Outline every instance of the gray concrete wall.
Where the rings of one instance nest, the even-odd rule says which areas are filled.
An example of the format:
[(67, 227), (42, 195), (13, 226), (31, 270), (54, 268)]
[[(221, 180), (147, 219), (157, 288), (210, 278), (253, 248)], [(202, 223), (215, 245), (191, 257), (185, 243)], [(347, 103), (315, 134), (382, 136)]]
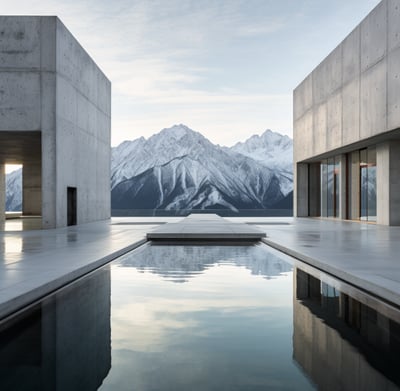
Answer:
[[(323, 157), (338, 155), (370, 145), (375, 145), (394, 138), (392, 131), (398, 133), (400, 123), (400, 0), (382, 0), (371, 12), (303, 81), (294, 91), (294, 169), (301, 167), (299, 163), (317, 161)], [(378, 208), (378, 222), (391, 225), (400, 224), (400, 214), (391, 209), (394, 217), (389, 217), (386, 202), (396, 202), (394, 194), (389, 188), (397, 188), (396, 184), (386, 185), (385, 181), (397, 181), (399, 171), (387, 170), (389, 163), (394, 167), (393, 155), (388, 152), (385, 156), (381, 148), (382, 158), (377, 160), (383, 167), (377, 169), (380, 176), (378, 186), (384, 186), (377, 200)], [(358, 198), (356, 193), (356, 186), (352, 186), (353, 194), (349, 195), (349, 218), (358, 218)], [(295, 189), (295, 205), (305, 205), (303, 189)], [(341, 175), (341, 199), (345, 201), (345, 175)], [(340, 218), (346, 218), (346, 205), (342, 202), (340, 206)], [(302, 213), (294, 212), (298, 216), (309, 216), (311, 211), (305, 211), (304, 207), (297, 209)], [(394, 178), (386, 179), (390, 172)], [(354, 181), (357, 173), (352, 170)]]
[(56, 92), (56, 168), (57, 186), (56, 190), (57, 206), (57, 226), (65, 226), (67, 219), (67, 186), (77, 187), (77, 212), (78, 224), (98, 220), (110, 218), (110, 164), (111, 92), (111, 84), (95, 63), (61, 22), (57, 19)]
[(305, 217), (309, 216), (309, 200), (308, 202), (309, 194), (309, 178), (308, 165), (306, 164), (299, 163), (295, 165), (294, 174), (294, 185), (294, 216), (301, 217)]
[[(51, 57), (55, 58), (55, 45), (50, 43), (48, 38), (55, 35), (55, 29), (46, 28), (53, 20), (53, 25), (56, 18), (46, 18), (26, 16), (0, 16), (0, 131), (8, 132), (8, 135), (19, 134), (23, 131), (34, 134), (42, 130), (48, 110), (46, 102), (50, 98), (49, 94), (55, 90), (55, 84), (50, 85), (46, 82), (49, 74), (54, 76), (55, 68), (55, 62), (47, 61)], [(41, 195), (40, 182), (34, 185), (34, 178), (28, 178), (33, 152), (29, 151), (29, 155), (25, 152), (27, 148), (14, 145), (16, 152), (8, 144), (3, 146), (7, 151), (2, 150), (3, 162), (24, 164), (24, 183), (26, 187), (24, 191), (24, 209), (30, 214), (42, 214), (42, 207), (37, 205), (38, 199)], [(48, 132), (48, 137), (55, 139), (55, 127), (54, 124)], [(46, 149), (46, 155), (48, 159), (54, 160), (54, 151)], [(43, 210), (44, 220), (47, 221), (47, 203)], [(35, 195), (29, 190), (35, 188)], [(32, 210), (32, 205), (36, 203), (36, 205)], [(48, 193), (45, 188), (44, 194)], [(0, 210), (0, 215), (4, 214)]]
[(302, 161), (313, 157), (383, 133), (400, 127), (400, 0), (383, 0), (349, 35), (325, 60), (294, 90), (294, 162)]
[(0, 130), (13, 131), (41, 130), (41, 96), (40, 92), (41, 76), (41, 19), (37, 17), (19, 17), (0, 16)]
[(23, 203), (22, 207), (22, 211), (23, 215), (31, 215), (40, 216), (42, 211), (42, 181), (41, 160), (39, 155), (36, 162), (29, 162), (28, 164), (24, 164), (23, 168), (22, 181), (22, 189), (23, 193), (22, 198)]
[(383, 143), (377, 145), (377, 221), (379, 224), (392, 225), (400, 225), (400, 141), (391, 141)]
[(41, 105), (42, 161), (42, 224), (43, 228), (52, 228), (56, 227), (57, 206), (56, 203), (56, 183), (57, 179), (56, 172), (56, 77), (56, 17), (42, 17), (41, 20), (41, 87)]
[[(45, 17), (1, 16), (0, 23), (0, 131), (41, 131), (41, 184), (33, 179), (24, 181), (25, 186), (24, 195), (33, 194), (30, 190), (35, 189), (35, 199), (24, 201), (25, 211), (37, 211), (37, 190), (41, 186), (41, 205), (42, 223), (44, 228), (60, 227), (67, 225), (67, 186), (77, 187), (78, 223), (110, 218), (110, 151), (111, 109), (111, 84), (95, 63), (57, 17)], [(28, 168), (28, 173), (24, 168), (25, 177), (35, 168)], [(21, 156), (21, 163), (26, 163)]]
[(5, 166), (4, 164), (0, 164), (0, 222), (3, 222), (5, 219), (5, 183), (6, 185), (5, 178)]

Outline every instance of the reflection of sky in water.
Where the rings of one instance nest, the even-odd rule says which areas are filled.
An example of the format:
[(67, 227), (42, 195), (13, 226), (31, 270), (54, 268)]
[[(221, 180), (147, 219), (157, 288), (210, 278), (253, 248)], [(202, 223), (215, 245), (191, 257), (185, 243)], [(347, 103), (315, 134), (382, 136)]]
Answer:
[(111, 270), (112, 314), (112, 368), (101, 389), (120, 390), (210, 390), (261, 389), (308, 389), (313, 388), (292, 360), (292, 337), (293, 333), (292, 306), (293, 278), (288, 258), (262, 245), (250, 246), (147, 246), (114, 262)]

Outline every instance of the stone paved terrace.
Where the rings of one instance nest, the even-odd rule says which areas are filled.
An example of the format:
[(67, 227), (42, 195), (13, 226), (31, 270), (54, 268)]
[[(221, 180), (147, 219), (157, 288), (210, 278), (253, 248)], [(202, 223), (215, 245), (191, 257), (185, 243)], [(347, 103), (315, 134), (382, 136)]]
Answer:
[[(57, 229), (46, 230), (12, 231), (0, 232), (0, 318), (5, 316), (72, 281), (145, 242), (145, 233), (162, 223), (179, 220), (179, 218), (155, 218), (145, 219), (138, 217), (133, 220), (125, 218), (114, 218), (110, 221), (104, 221)], [(10, 227), (16, 226), (16, 221), (10, 221)]]
[(234, 220), (252, 223), (267, 233), (267, 237), (264, 242), (323, 271), (333, 275), (374, 295), (400, 306), (400, 227), (391, 227), (366, 223), (335, 220), (303, 218), (277, 218), (273, 219), (253, 218), (241, 218)]
[[(165, 222), (177, 222), (182, 218), (143, 217), (132, 217), (128, 218), (114, 218), (109, 222), (99, 222), (54, 230), (10, 231), (0, 233), (0, 318), (5, 316), (100, 266), (143, 243), (148, 232)], [(400, 306), (400, 227), (388, 227), (369, 224), (312, 219), (270, 218), (242, 218), (226, 219), (235, 222), (245, 222), (267, 233), (265, 242), (326, 272), (334, 275), (375, 295)]]

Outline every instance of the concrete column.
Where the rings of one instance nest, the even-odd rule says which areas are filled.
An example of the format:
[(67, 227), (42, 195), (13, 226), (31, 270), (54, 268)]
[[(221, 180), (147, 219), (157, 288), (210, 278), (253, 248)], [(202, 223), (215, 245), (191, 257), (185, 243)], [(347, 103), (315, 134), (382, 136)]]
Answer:
[(321, 205), (320, 201), (321, 195), (321, 182), (320, 163), (313, 163), (309, 165), (309, 186), (308, 190), (309, 194), (309, 208), (308, 215), (314, 217), (321, 215)]
[(41, 139), (42, 149), (42, 228), (56, 228), (57, 215), (56, 204), (56, 119), (56, 18), (41, 18), (41, 64), (42, 68), (41, 79), (41, 127), (42, 137)]
[(377, 157), (377, 180), (376, 184), (377, 190), (377, 224), (400, 226), (400, 141), (391, 140), (377, 145), (376, 151)]
[(309, 206), (308, 197), (308, 164), (304, 163), (297, 163), (295, 167), (295, 181), (294, 204), (294, 217), (306, 217), (309, 215), (308, 204)]
[(5, 220), (5, 211), (6, 191), (5, 170), (5, 166), (4, 164), (0, 164), (0, 222)]
[(344, 154), (340, 156), (340, 174), (339, 179), (340, 177), (339, 190), (340, 193), (339, 198), (339, 218), (342, 219), (347, 219), (348, 217), (346, 212), (347, 210), (347, 172), (348, 174), (347, 167), (347, 162), (346, 155)]
[(38, 161), (27, 163), (29, 164), (24, 164), (23, 168), (22, 185), (23, 190), (22, 209), (23, 215), (41, 215), (42, 211), (42, 199), (41, 195), (42, 187), (42, 177), (40, 156), (38, 156)]
[(349, 214), (349, 218), (353, 220), (358, 220), (360, 217), (360, 168), (359, 151), (355, 151), (351, 153), (351, 160), (350, 164), (351, 164), (350, 170), (349, 187), (350, 187), (349, 191), (350, 201), (349, 203), (350, 207)]

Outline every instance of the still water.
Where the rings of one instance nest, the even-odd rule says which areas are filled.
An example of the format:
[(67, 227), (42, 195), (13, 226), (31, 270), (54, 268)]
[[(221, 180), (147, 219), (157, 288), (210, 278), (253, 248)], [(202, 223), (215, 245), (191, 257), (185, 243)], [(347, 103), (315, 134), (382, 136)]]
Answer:
[(325, 389), (332, 390), (396, 390), (399, 383), (400, 332), (398, 311), (340, 282), (261, 244), (249, 246), (200, 245), (176, 246), (148, 244), (118, 259), (110, 264), (48, 297), (20, 314), (0, 323), (0, 390), (293, 390)]

